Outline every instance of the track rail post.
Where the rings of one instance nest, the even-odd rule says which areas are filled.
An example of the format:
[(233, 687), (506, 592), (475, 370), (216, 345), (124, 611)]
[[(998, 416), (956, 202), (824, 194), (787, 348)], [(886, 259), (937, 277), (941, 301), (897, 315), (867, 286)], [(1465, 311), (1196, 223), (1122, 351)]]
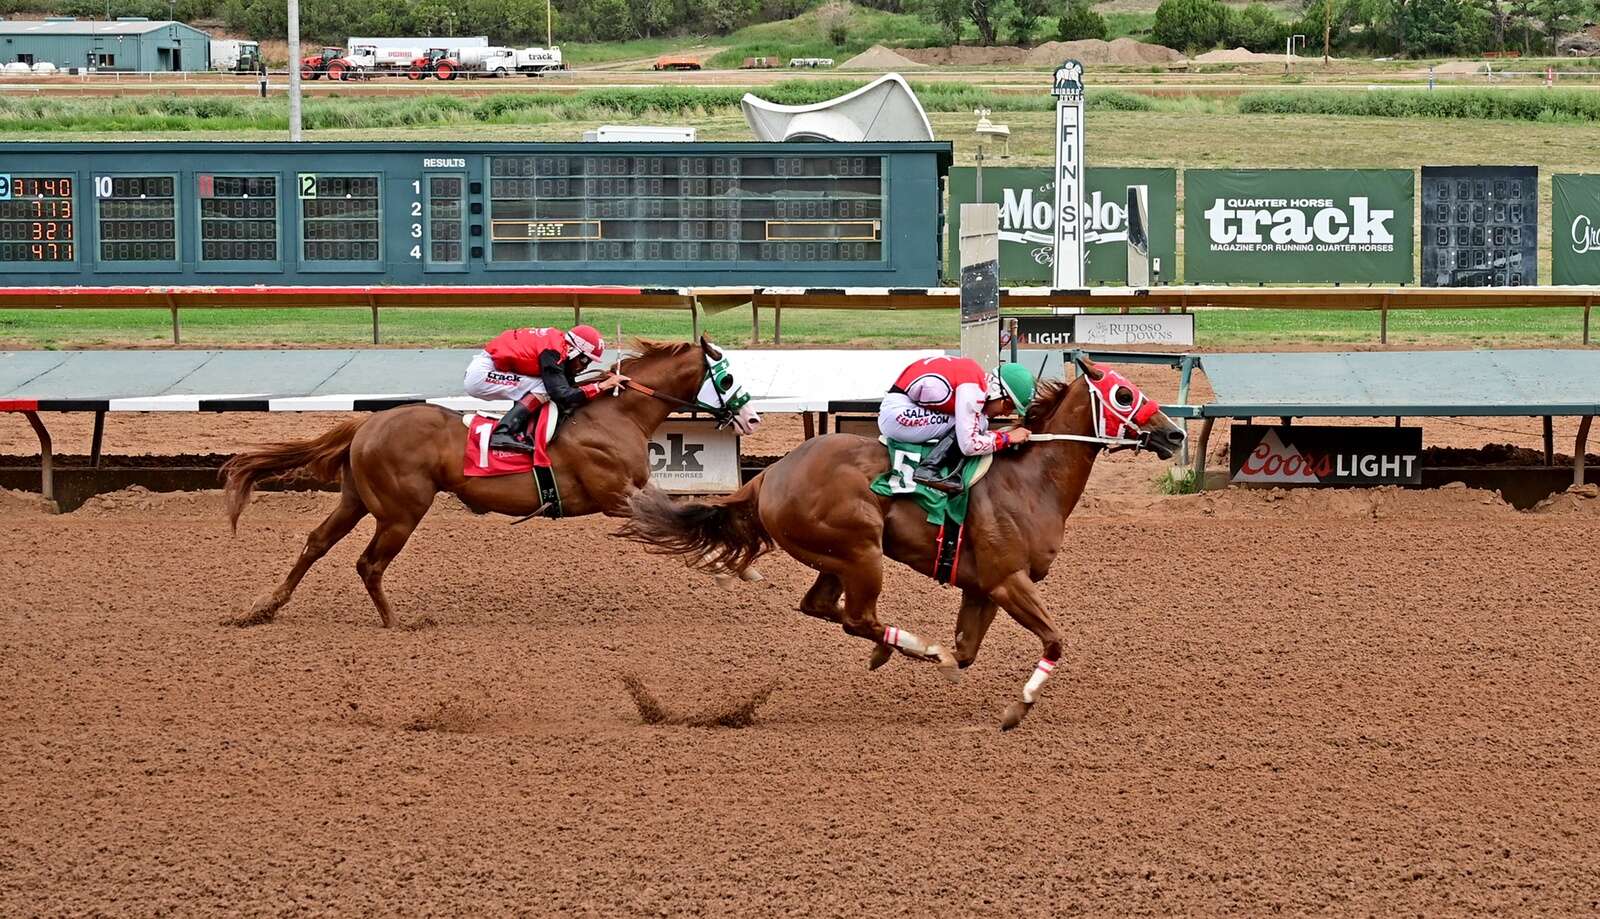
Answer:
[(1587, 447), (1587, 441), (1593, 419), (1593, 415), (1584, 415), (1580, 422), (1575, 444), (1574, 465), (1574, 486), (1580, 486), (1584, 484), (1585, 474), (1585, 455)]
[(379, 310), (378, 304), (369, 290), (367, 298), (371, 314), (372, 342), (375, 346), (380, 343), (380, 333)]
[(41, 494), (48, 500), (54, 500), (53, 458), (52, 441), (49, 432), (36, 411), (25, 411), (23, 413), (36, 433), (40, 444), (41, 470)]
[(1554, 463), (1554, 433), (1552, 416), (1543, 416), (1543, 436), (1545, 460), (1546, 467), (1552, 467)]
[(90, 457), (91, 468), (99, 468), (103, 442), (105, 416), (106, 412), (102, 410), (96, 410), (94, 418)]
[(1209, 442), (1215, 422), (1215, 417), (1206, 417), (1202, 424), (1198, 442), (1196, 446), (1192, 464), (1194, 486), (1197, 492), (1205, 490), (1205, 483), (1206, 461)]
[(760, 340), (760, 332), (759, 307), (754, 297), (752, 297), (751, 306), (751, 317), (752, 321), (751, 342), (752, 345), (759, 344)]
[(1591, 296), (1586, 299), (1583, 316), (1583, 321), (1582, 344), (1586, 346), (1590, 344), (1591, 340), (1590, 330), (1591, 326), (1590, 320), (1594, 297)]
[(174, 345), (181, 344), (181, 333), (178, 304), (169, 290), (165, 295), (169, 308), (171, 317), (172, 339)]
[(1387, 295), (1384, 295), (1381, 301), (1380, 310), (1380, 343), (1386, 345), (1388, 342), (1387, 330), (1388, 324), (1388, 307), (1389, 299)]

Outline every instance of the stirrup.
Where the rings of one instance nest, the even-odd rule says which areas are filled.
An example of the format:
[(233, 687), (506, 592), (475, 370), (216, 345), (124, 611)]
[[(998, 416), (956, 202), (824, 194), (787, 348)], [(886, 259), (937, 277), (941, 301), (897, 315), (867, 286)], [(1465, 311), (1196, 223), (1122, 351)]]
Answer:
[(918, 466), (913, 472), (912, 478), (913, 482), (946, 494), (958, 494), (964, 490), (960, 469), (950, 473), (942, 474), (935, 468)]
[(535, 452), (535, 445), (529, 440), (525, 440), (508, 433), (493, 433), (489, 441), (489, 450), (502, 450), (529, 453)]

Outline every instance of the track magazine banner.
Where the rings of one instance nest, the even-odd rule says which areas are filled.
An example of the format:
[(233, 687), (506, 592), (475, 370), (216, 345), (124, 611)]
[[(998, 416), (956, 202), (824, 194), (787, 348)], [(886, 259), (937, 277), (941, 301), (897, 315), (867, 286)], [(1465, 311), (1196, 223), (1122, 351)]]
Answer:
[[(1086, 171), (1084, 213), (1086, 276), (1090, 283), (1125, 283), (1127, 274), (1127, 185), (1148, 186), (1151, 254), (1160, 260), (1162, 283), (1176, 281), (1176, 204), (1177, 174), (1175, 169), (1090, 167)], [(1055, 199), (1051, 168), (986, 167), (983, 171), (984, 202), (1000, 205), (1000, 276), (1003, 282), (1051, 284)], [(951, 264), (958, 265), (959, 204), (975, 202), (976, 168), (957, 167), (950, 170), (949, 244)]]
[(1421, 282), (1427, 287), (1490, 287), (1537, 285), (1538, 210), (1537, 167), (1491, 166), (1442, 167), (1424, 166), (1421, 171), (1423, 205)]
[(1600, 285), (1600, 175), (1557, 175), (1552, 178), (1553, 202), (1552, 253), (1552, 283), (1559, 285)]
[(1185, 170), (1185, 283), (1230, 282), (1370, 282), (1411, 283), (1413, 276), (1414, 175), (1410, 170)]

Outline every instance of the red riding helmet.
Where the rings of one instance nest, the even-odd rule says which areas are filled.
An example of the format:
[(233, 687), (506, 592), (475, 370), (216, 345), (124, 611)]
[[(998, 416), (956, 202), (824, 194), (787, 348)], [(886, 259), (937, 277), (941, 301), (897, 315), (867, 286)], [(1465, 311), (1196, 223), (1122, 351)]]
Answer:
[(565, 338), (574, 353), (594, 362), (598, 361), (605, 348), (604, 340), (598, 330), (589, 325), (579, 325), (567, 332)]

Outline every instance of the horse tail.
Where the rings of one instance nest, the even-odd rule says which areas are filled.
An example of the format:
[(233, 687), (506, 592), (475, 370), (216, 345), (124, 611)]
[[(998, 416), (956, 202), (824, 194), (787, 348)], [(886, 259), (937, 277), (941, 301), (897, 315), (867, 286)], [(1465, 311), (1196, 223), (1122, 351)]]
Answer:
[(361, 418), (343, 422), (320, 436), (310, 439), (266, 445), (258, 449), (237, 454), (224, 463), (219, 472), (225, 481), (226, 506), (231, 526), (236, 533), (238, 520), (254, 488), (259, 482), (298, 471), (316, 481), (328, 484), (338, 482), (349, 456), (351, 444), (358, 429), (367, 419)]
[(649, 545), (654, 552), (685, 557), (691, 567), (716, 573), (741, 573), (773, 548), (774, 542), (759, 518), (759, 501), (763, 472), (731, 495), (697, 500), (676, 501), (653, 485), (636, 492), (629, 500), (631, 516), (617, 535)]

